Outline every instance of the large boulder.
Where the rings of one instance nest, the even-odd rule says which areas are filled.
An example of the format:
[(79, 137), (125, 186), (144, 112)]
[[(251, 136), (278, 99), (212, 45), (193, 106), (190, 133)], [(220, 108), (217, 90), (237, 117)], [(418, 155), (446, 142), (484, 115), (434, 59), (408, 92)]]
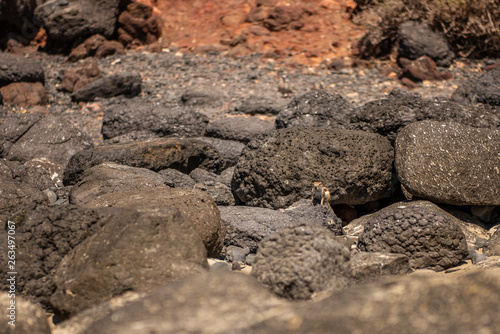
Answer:
[(234, 333), (268, 318), (273, 314), (289, 311), (291, 306), (272, 295), (253, 278), (245, 275), (234, 273), (211, 273), (197, 276), (184, 281), (173, 283), (157, 289), (149, 295), (144, 297), (129, 305), (114, 311), (109, 315), (91, 325), (83, 334), (120, 333), (125, 334), (140, 333)]
[(82, 204), (87, 207), (95, 208), (100, 207), (123, 207), (152, 205), (162, 207), (171, 207), (176, 208), (191, 219), (207, 250), (209, 257), (217, 257), (222, 250), (225, 234), (225, 230), (220, 218), (220, 213), (218, 208), (214, 201), (209, 195), (202, 191), (197, 189), (188, 189), (159, 187), (155, 187), (130, 190), (120, 190), (120, 188), (126, 189), (128, 185), (122, 184), (115, 188), (100, 188), (102, 193)]
[(80, 181), (81, 175), (86, 169), (104, 162), (113, 162), (134, 167), (148, 168), (154, 171), (158, 171), (169, 168), (174, 168), (183, 172), (188, 173), (199, 167), (212, 171), (217, 172), (222, 169), (224, 162), (218, 152), (210, 145), (199, 140), (189, 139), (166, 138), (164, 139), (157, 139), (148, 141), (102, 146), (82, 151), (72, 156), (66, 168), (63, 181), (65, 185), (69, 185), (74, 184)]
[(95, 34), (100, 34), (106, 37), (111, 37), (115, 30), (116, 23), (119, 12), (119, 7), (122, 0), (49, 0), (38, 6), (34, 12), (35, 16), (42, 24), (47, 34), (48, 43), (59, 46), (70, 46), (74, 41), (88, 37)]
[(132, 132), (141, 132), (150, 134), (153, 137), (166, 137), (170, 136), (187, 137), (191, 137), (202, 136), (208, 121), (208, 117), (198, 112), (185, 108), (174, 105), (153, 103), (137, 100), (131, 100), (123, 104), (115, 104), (105, 111), (103, 119), (102, 131), (103, 139), (108, 139)]
[(349, 250), (334, 239), (334, 235), (325, 228), (309, 222), (298, 222), (281, 229), (267, 237), (260, 243), (254, 263), (252, 273), (259, 281), (279, 296), (294, 300), (301, 300), (308, 299), (321, 292), (342, 289), (347, 285), (350, 273), (346, 265), (349, 259)]
[(50, 300), (55, 311), (63, 318), (67, 318), (91, 306), (128, 291), (149, 292), (167, 282), (206, 271), (208, 267), (205, 248), (192, 222), (176, 208), (143, 207), (125, 210), (119, 215), (113, 218), (101, 229), (68, 253), (58, 267), (54, 277), (57, 288)]
[(275, 122), (277, 129), (284, 128), (298, 127), (303, 128), (313, 127), (326, 128), (345, 128), (349, 123), (349, 118), (354, 106), (341, 95), (334, 93), (329, 93), (323, 90), (313, 90), (300, 96), (293, 98), (291, 102), (278, 115)]
[(423, 204), (416, 204), (397, 203), (373, 214), (364, 226), (364, 230), (359, 239), (358, 245), (361, 251), (372, 252), (386, 252), (404, 254), (410, 258), (410, 267), (415, 268), (427, 268), (439, 271), (458, 265), (469, 253), (465, 236), (459, 224), (447, 214), (436, 206)]
[(422, 23), (415, 21), (406, 21), (399, 26), (398, 33), (399, 46), (398, 49), (398, 56), (410, 59), (416, 59), (422, 56), (427, 56), (434, 60), (438, 66), (449, 66), (455, 56), (453, 51), (450, 48), (443, 34), (433, 31), (427, 23)]
[(500, 106), (500, 68), (499, 68), (480, 74), (478, 77), (471, 79), (460, 86), (456, 90), (452, 95), (451, 99), (460, 103), (469, 104), (481, 103), (496, 106)]
[(474, 128), (456, 123), (446, 122), (423, 121), (410, 124), (398, 134), (395, 147), (395, 165), (398, 176), (403, 186), (411, 195), (440, 203), (444, 203), (456, 205), (500, 205), (500, 174), (499, 170), (500, 162), (499, 148), (500, 144), (500, 130), (495, 130)]
[(388, 140), (379, 135), (360, 131), (353, 131), (338, 129), (305, 129), (296, 128), (278, 130), (263, 138), (259, 138), (249, 143), (236, 167), (231, 187), (239, 200), (247, 205), (265, 207), (277, 209), (286, 207), (303, 198), (310, 198), (313, 183), (320, 181), (328, 188), (331, 194), (331, 204), (360, 204), (390, 196), (391, 192), (390, 185), (392, 177), (393, 149)]
[[(22, 56), (5, 53), (0, 53), (0, 87), (15, 82), (44, 82), (44, 73), (42, 65), (39, 61)], [(2, 5), (3, 1), (0, 1), (0, 6)]]

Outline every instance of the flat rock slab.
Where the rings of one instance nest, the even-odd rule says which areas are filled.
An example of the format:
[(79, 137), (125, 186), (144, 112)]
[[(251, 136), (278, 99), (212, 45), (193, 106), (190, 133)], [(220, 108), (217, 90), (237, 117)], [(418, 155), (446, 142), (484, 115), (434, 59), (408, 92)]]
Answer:
[(166, 139), (156, 139), (148, 141), (102, 146), (87, 150), (82, 151), (72, 156), (66, 168), (63, 180), (65, 185), (69, 185), (77, 183), (80, 179), (81, 175), (86, 169), (104, 162), (113, 162), (134, 167), (148, 168), (154, 171), (159, 171), (163, 169), (172, 168), (188, 173), (199, 167), (215, 172), (219, 171), (223, 168), (224, 162), (218, 152), (210, 145), (204, 142), (192, 139), (185, 139), (170, 138)]
[(500, 205), (500, 130), (495, 130), (474, 128), (451, 122), (422, 121), (414, 123), (408, 126), (399, 133), (396, 142), (395, 166), (399, 179), (404, 187), (411, 195), (436, 202), (457, 205)]
[(148, 292), (167, 282), (206, 271), (208, 267), (205, 248), (192, 222), (178, 210), (172, 208), (142, 207), (125, 210), (119, 215), (112, 218), (106, 225), (67, 254), (58, 267), (54, 277), (57, 288), (51, 298), (51, 304), (56, 312), (63, 318), (67, 318), (83, 310), (127, 291)]
[(75, 101), (92, 101), (98, 98), (107, 98), (123, 94), (123, 95), (134, 96), (138, 95), (140, 93), (142, 80), (140, 74), (111, 74), (93, 81), (90, 83), (73, 92), (72, 97)]
[(92, 200), (83, 204), (87, 207), (95, 208), (100, 207), (118, 207), (141, 206), (153, 205), (163, 207), (177, 208), (183, 213), (190, 218), (204, 243), (209, 257), (217, 257), (223, 248), (225, 233), (225, 229), (220, 219), (220, 213), (218, 208), (213, 199), (206, 192), (196, 189), (186, 189), (155, 187), (156, 188), (129, 190), (105, 193), (97, 196)]
[(150, 333), (235, 333), (245, 328), (268, 318), (273, 314), (289, 311), (290, 306), (273, 295), (263, 287), (252, 277), (236, 273), (210, 273), (164, 286), (131, 304), (114, 311), (109, 315), (93, 324), (83, 333), (88, 334), (115, 333), (131, 334), (139, 332)]
[(241, 206), (230, 206), (226, 207), (219, 207), (221, 219), (226, 228), (227, 232), (224, 244), (238, 246), (243, 248), (248, 247), (253, 254), (257, 251), (259, 242), (267, 236), (275, 232), (280, 228), (290, 225), (295, 219), (284, 213), (270, 209), (264, 208)]
[(390, 187), (392, 175), (392, 167), (394, 151), (388, 140), (377, 134), (339, 129), (305, 129), (295, 128), (278, 130), (265, 137), (250, 142), (236, 166), (231, 188), (240, 201), (250, 206), (258, 206), (276, 209), (287, 207), (302, 198), (310, 198), (313, 182), (322, 182), (331, 192), (331, 204), (361, 204), (392, 195)]
[(40, 62), (33, 59), (26, 58), (21, 55), (16, 55), (5, 53), (0, 53), (0, 87), (15, 82), (44, 82), (44, 73), (42, 65)]

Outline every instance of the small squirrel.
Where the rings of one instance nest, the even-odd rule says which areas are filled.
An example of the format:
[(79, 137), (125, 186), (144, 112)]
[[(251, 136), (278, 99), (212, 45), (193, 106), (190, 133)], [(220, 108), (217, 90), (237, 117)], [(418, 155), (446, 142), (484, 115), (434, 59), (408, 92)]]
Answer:
[(331, 206), (330, 205), (330, 193), (328, 189), (321, 183), (323, 182), (314, 182), (312, 190), (312, 195), (311, 199), (314, 205), (318, 204)]

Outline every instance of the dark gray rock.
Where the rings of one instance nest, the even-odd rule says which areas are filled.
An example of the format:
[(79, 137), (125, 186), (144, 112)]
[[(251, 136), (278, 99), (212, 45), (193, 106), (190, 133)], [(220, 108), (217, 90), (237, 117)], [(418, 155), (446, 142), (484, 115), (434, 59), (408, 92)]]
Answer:
[(310, 199), (302, 199), (285, 209), (280, 209), (280, 211), (289, 215), (295, 220), (304, 220), (316, 223), (330, 230), (336, 235), (345, 235), (342, 226), (342, 220), (338, 218), (328, 205), (314, 205)]
[(210, 182), (214, 182), (218, 180), (218, 175), (214, 173), (200, 168), (195, 168), (189, 175), (195, 182), (200, 183)]
[[(88, 209), (70, 205), (48, 207), (47, 205), (39, 205), (31, 203), (12, 211), (8, 219), (16, 224), (16, 268), (18, 273), (15, 291), (35, 298), (46, 307), (49, 305), (49, 299), (55, 288), (53, 275), (57, 267), (68, 252), (94, 233), (108, 221), (112, 216), (117, 214), (118, 210), (113, 208), (93, 209)], [(3, 225), (0, 231), (1, 240), (0, 249), (2, 254), (6, 254), (6, 230)], [(7, 288), (6, 284), (7, 272), (3, 270), (0, 275), (2, 289)]]
[(138, 95), (140, 93), (142, 80), (140, 74), (123, 74), (111, 74), (98, 79), (78, 89), (71, 95), (73, 100), (78, 101), (92, 101), (98, 98), (107, 98), (123, 94), (130, 97)]
[(211, 197), (212, 197), (216, 204), (220, 206), (230, 206), (235, 205), (235, 199), (231, 191), (230, 187), (220, 182), (214, 181), (208, 181), (201, 183), (196, 183), (193, 188), (201, 190), (205, 192)]
[(227, 231), (224, 243), (227, 246), (231, 245), (238, 246), (242, 248), (249, 248), (251, 253), (256, 253), (260, 241), (269, 235), (275, 232), (282, 227), (289, 226), (294, 220), (289, 215), (270, 209), (241, 206), (230, 206), (228, 207), (219, 207), (221, 219)]
[(236, 165), (241, 155), (242, 151), (246, 145), (242, 142), (230, 140), (224, 140), (216, 138), (204, 137), (197, 137), (196, 139), (206, 142), (212, 145), (221, 155), (225, 162), (225, 166), (228, 167)]
[(167, 177), (145, 168), (139, 168), (111, 163), (104, 163), (85, 170), (82, 176), (82, 180), (71, 189), (70, 196), (70, 203), (84, 206), (96, 198), (104, 194), (127, 191), (141, 190), (145, 190), (158, 187), (167, 188), (170, 181)]
[(40, 190), (51, 189), (56, 189), (63, 186), (62, 182), (62, 178), (64, 170), (64, 165), (56, 163), (44, 158), (35, 158), (24, 163), (20, 177), (22, 181)]
[(75, 41), (96, 34), (100, 34), (106, 37), (111, 37), (115, 30), (117, 18), (119, 12), (120, 0), (49, 0), (38, 6), (34, 13), (36, 18), (42, 23), (47, 34), (48, 44), (53, 44), (67, 48)]
[(357, 282), (361, 282), (375, 280), (385, 276), (389, 276), (409, 274), (412, 270), (409, 264), (409, 258), (403, 254), (368, 252), (359, 252), (350, 258), (350, 263), (349, 261), (352, 276)]
[(268, 133), (274, 130), (274, 124), (271, 122), (252, 117), (227, 117), (210, 122), (205, 131), (205, 136), (218, 138), (222, 139), (239, 141), (246, 144), (260, 134)]
[(188, 173), (198, 167), (213, 171), (220, 171), (224, 164), (224, 162), (217, 151), (210, 145), (200, 141), (192, 139), (163, 138), (149, 141), (102, 146), (87, 150), (82, 151), (72, 156), (65, 170), (63, 181), (65, 185), (70, 185), (79, 182), (81, 175), (86, 169), (104, 162), (113, 162), (134, 167), (148, 168), (154, 171), (158, 171), (168, 168), (173, 168), (183, 172)]
[(41, 334), (50, 334), (51, 332), (46, 313), (39, 304), (34, 303), (16, 294), (15, 298), (10, 298), (8, 293), (1, 292), (0, 297), (0, 306), (3, 311), (4, 309), (4, 320), (0, 325), (0, 332), (4, 334), (30, 334), (34, 333)]
[(13, 145), (17, 141), (36, 123), (43, 117), (38, 115), (25, 114), (21, 114), (17, 113), (15, 114), (11, 114), (4, 118), (2, 123), (0, 125), (0, 157), (6, 157)]
[(207, 274), (199, 275), (184, 281), (180, 281), (157, 289), (150, 294), (129, 305), (117, 310), (101, 320), (97, 321), (86, 330), (84, 334), (120, 333), (129, 334), (140, 332), (173, 334), (178, 333), (223, 333), (238, 332), (245, 328), (254, 324), (274, 313), (281, 313), (291, 309), (288, 305), (275, 297), (250, 276), (235, 273), (221, 272), (214, 272)]
[(222, 98), (221, 94), (212, 87), (193, 87), (188, 89), (181, 95), (181, 101), (184, 105), (193, 106), (198, 106), (211, 105), (219, 102)]
[(410, 124), (398, 134), (395, 147), (395, 166), (399, 179), (407, 191), (414, 196), (424, 198), (436, 202), (457, 205), (500, 205), (500, 197), (498, 193), (500, 186), (500, 156), (497, 151), (500, 146), (500, 130), (478, 129), (456, 123), (446, 122), (423, 121)]
[(157, 173), (159, 174), (166, 177), (172, 184), (173, 187), (178, 188), (193, 188), (196, 183), (190, 176), (175, 169), (168, 168), (160, 171)]
[(349, 259), (349, 250), (335, 240), (332, 233), (322, 227), (310, 222), (299, 222), (283, 228), (265, 238), (260, 244), (253, 266), (252, 275), (277, 295), (294, 300), (301, 300), (308, 299), (321, 292), (343, 289), (347, 284), (349, 273), (346, 265)]
[(170, 136), (189, 137), (199, 136), (203, 135), (206, 126), (208, 122), (208, 117), (195, 111), (183, 108), (173, 104), (159, 104), (136, 100), (131, 100), (121, 104), (116, 104), (104, 112), (102, 129), (103, 139), (108, 139), (132, 132), (143, 132), (150, 133), (155, 137), (166, 137)]
[(421, 120), (452, 121), (478, 128), (496, 128), (500, 127), (500, 116), (491, 108), (480, 106), (471, 107), (450, 101), (444, 101), (435, 99), (427, 100), (422, 98), (419, 94), (406, 92), (397, 88), (391, 92), (387, 98), (369, 102), (355, 110), (351, 118), (351, 129), (360, 130), (378, 133), (388, 138), (393, 144), (399, 130), (407, 125)]
[(50, 160), (57, 164), (66, 165), (72, 156), (78, 152), (92, 147), (91, 138), (86, 134), (77, 129), (68, 121), (62, 117), (52, 116), (42, 118), (30, 126), (15, 142), (10, 148), (8, 154), (4, 155), (6, 158), (23, 162), (36, 158), (45, 158)]
[(27, 44), (36, 34), (38, 32), (39, 22), (33, 22), (33, 13), (38, 3), (36, 0), (0, 0), (0, 22), (2, 22), (2, 26), (0, 28), (0, 32), (2, 47), (3, 48), (8, 39), (13, 39), (20, 43)]
[(256, 96), (252, 95), (243, 100), (240, 105), (235, 108), (235, 110), (244, 114), (253, 115), (259, 114), (268, 115), (277, 115), (282, 110), (282, 106), (278, 103), (274, 101), (261, 96)]
[(67, 318), (96, 304), (128, 291), (149, 292), (167, 282), (206, 271), (208, 267), (206, 252), (200, 237), (191, 221), (176, 208), (144, 207), (125, 210), (119, 215), (113, 218), (102, 228), (70, 251), (59, 265), (54, 277), (57, 288), (49, 301), (60, 318)]
[(312, 90), (298, 97), (293, 98), (291, 102), (278, 115), (275, 122), (276, 129), (297, 127), (302, 128), (316, 127), (319, 128), (345, 128), (349, 123), (350, 114), (353, 112), (353, 106), (342, 96), (335, 93), (329, 93), (323, 90)]
[(232, 185), (232, 190), (242, 203), (252, 206), (259, 206), (277, 209), (286, 207), (302, 198), (310, 198), (313, 182), (321, 181), (331, 192), (331, 204), (360, 204), (390, 196), (391, 192), (390, 186), (392, 175), (393, 149), (388, 140), (379, 135), (360, 131), (353, 131), (338, 129), (295, 129), (279, 129), (266, 137), (257, 139), (249, 143), (235, 169)]
[(95, 208), (102, 207), (119, 207), (142, 206), (154, 205), (160, 207), (166, 207), (177, 208), (184, 214), (190, 218), (200, 235), (210, 257), (217, 257), (223, 248), (225, 233), (225, 229), (220, 218), (220, 212), (214, 201), (209, 195), (202, 191), (197, 189), (189, 189), (158, 187), (154, 187), (146, 189), (126, 190), (122, 190), (118, 187), (109, 192), (99, 195), (84, 204), (87, 207)]
[(427, 268), (439, 271), (458, 265), (468, 254), (466, 238), (459, 225), (447, 215), (443, 213), (440, 209), (425, 205), (399, 204), (399, 203), (383, 209), (372, 215), (364, 226), (364, 232), (359, 236), (358, 246), (361, 251), (374, 252), (387, 252), (407, 255), (410, 259), (410, 267), (415, 268)]
[(500, 68), (481, 73), (478, 77), (469, 80), (469, 81), (458, 87), (451, 97), (452, 100), (460, 103), (467, 104), (481, 103), (496, 106), (500, 106)]
[[(0, 53), (0, 87), (15, 82), (44, 82), (44, 73), (42, 65), (39, 61), (25, 57), (21, 55), (16, 55), (5, 53)], [(0, 17), (2, 14), (0, 11)]]
[(357, 285), (317, 302), (298, 305), (293, 312), (286, 314), (279, 314), (241, 332), (247, 334), (261, 334), (268, 333), (281, 334), (316, 333), (320, 334), (335, 333), (453, 333), (476, 333), (483, 330), (488, 331), (492, 328), (498, 328), (500, 323), (495, 306), (499, 303), (497, 292), (500, 288), (500, 271), (496, 269), (478, 270), (462, 275), (447, 275), (427, 273), (415, 274), (404, 277), (397, 277), (381, 282)]
[(10, 212), (17, 206), (24, 203), (30, 202), (43, 203), (47, 203), (48, 199), (41, 191), (25, 183), (14, 180), (7, 175), (2, 175), (0, 178), (0, 217)]
[(399, 44), (398, 51), (398, 56), (410, 59), (416, 59), (425, 55), (433, 59), (438, 66), (449, 66), (456, 55), (450, 48), (446, 40), (445, 36), (441, 33), (433, 31), (427, 23), (422, 23), (415, 21), (406, 21), (399, 26), (398, 33)]
[(224, 256), (224, 257), (227, 261), (232, 262), (243, 262), (243, 264), (246, 260), (246, 256), (250, 253), (250, 249), (248, 247), (244, 248), (243, 248), (236, 246), (226, 246), (223, 252)]
[(483, 249), (484, 254), (487, 256), (500, 256), (500, 229), (499, 227), (492, 235)]

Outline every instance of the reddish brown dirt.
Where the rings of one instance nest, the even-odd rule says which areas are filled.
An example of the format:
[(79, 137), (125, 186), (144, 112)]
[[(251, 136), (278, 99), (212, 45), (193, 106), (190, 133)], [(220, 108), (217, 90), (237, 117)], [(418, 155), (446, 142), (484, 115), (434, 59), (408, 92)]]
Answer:
[[(324, 60), (343, 59), (352, 55), (354, 46), (364, 33), (363, 28), (352, 23), (348, 17), (355, 6), (353, 0), (289, 0), (285, 1), (259, 0), (138, 0), (141, 2), (153, 6), (156, 13), (160, 15), (163, 21), (163, 45), (176, 47), (185, 52), (208, 51), (212, 50), (221, 51), (235, 56), (260, 52), (265, 57), (282, 59), (289, 63), (298, 63), (310, 65), (317, 64)], [(264, 21), (246, 22), (248, 14), (257, 8), (258, 3), (262, 4), (259, 9), (262, 17), (266, 18), (280, 6), (301, 14), (300, 18), (279, 31), (272, 31), (266, 28)], [(235, 38), (242, 34), (246, 37), (246, 41), (238, 43)]]

